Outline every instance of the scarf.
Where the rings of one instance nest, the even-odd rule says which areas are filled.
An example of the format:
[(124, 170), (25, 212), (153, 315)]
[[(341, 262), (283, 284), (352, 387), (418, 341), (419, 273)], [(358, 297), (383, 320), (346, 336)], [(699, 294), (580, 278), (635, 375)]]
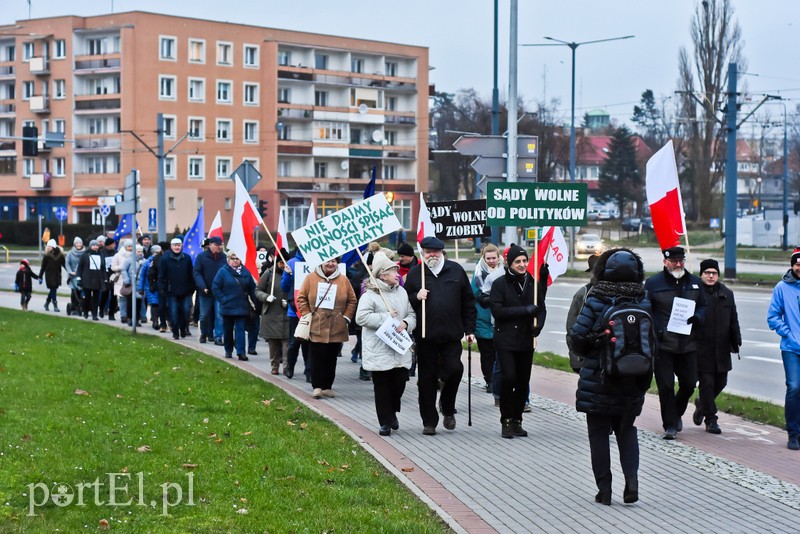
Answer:
[(636, 298), (644, 296), (645, 293), (643, 284), (636, 282), (619, 282), (597, 281), (590, 290), (589, 294), (593, 294), (605, 297), (623, 297)]
[(334, 271), (334, 273), (329, 276), (325, 275), (322, 269), (322, 265), (320, 265), (315, 268), (315, 273), (327, 281), (330, 282), (336, 278), (341, 274), (338, 268)]
[(488, 275), (493, 272), (497, 270), (502, 264), (499, 260), (498, 263), (494, 268), (489, 267), (486, 263), (483, 257), (481, 257), (476, 265), (475, 270), (475, 276), (477, 283), (477, 287), (482, 287), (485, 282)]
[(237, 275), (241, 275), (242, 273), (242, 267), (241, 262), (240, 265), (238, 267), (234, 268), (232, 266), (232, 268)]

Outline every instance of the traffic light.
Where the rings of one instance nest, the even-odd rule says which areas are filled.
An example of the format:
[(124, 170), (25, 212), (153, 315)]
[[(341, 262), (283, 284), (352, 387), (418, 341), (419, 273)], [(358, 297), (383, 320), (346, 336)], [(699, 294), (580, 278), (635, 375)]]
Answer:
[(267, 209), (268, 201), (264, 200), (259, 200), (259, 207), (258, 205), (259, 212), (262, 218), (265, 218), (267, 215), (268, 207)]
[(23, 156), (38, 156), (38, 129), (34, 126), (23, 126), (22, 131), (23, 140), (22, 143), (22, 148)]

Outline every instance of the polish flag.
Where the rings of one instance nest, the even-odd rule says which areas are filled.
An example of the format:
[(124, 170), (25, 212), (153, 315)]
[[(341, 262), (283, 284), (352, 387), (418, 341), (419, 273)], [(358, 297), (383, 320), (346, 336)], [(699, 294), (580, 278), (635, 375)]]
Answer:
[(435, 237), (434, 226), (432, 222), (430, 212), (424, 200), (422, 192), (420, 195), (420, 206), (418, 218), (417, 233), (417, 245), (421, 256), (422, 253), (420, 242), (426, 237)]
[(285, 221), (283, 212), (281, 209), (279, 212), (279, 217), (278, 228), (276, 238), (276, 249), (275, 256), (278, 257), (281, 249), (287, 248), (288, 244), (288, 239)]
[(212, 222), (207, 236), (206, 237), (210, 238), (215, 236), (221, 238), (219, 239), (224, 239), (222, 226), (221, 219), (221, 214), (219, 210), (218, 210), (213, 221)]
[(674, 151), (672, 141), (668, 141), (666, 145), (652, 156), (646, 165), (646, 194), (657, 239), (662, 250), (678, 245), (680, 241), (680, 236), (685, 234), (685, 223)]
[(560, 227), (551, 226), (543, 228), (543, 235), (538, 245), (538, 256), (536, 262), (529, 262), (528, 271), (534, 279), (538, 280), (538, 276), (539, 270), (544, 263), (548, 263), (549, 273), (547, 284), (549, 287), (557, 277), (563, 274), (567, 271), (568, 263), (568, 247), (562, 231)]
[(253, 236), (253, 230), (262, 223), (257, 209), (240, 179), (236, 177), (236, 189), (231, 231), (228, 244), (228, 249), (234, 251), (253, 277), (257, 280), (258, 272), (256, 261), (256, 247)]

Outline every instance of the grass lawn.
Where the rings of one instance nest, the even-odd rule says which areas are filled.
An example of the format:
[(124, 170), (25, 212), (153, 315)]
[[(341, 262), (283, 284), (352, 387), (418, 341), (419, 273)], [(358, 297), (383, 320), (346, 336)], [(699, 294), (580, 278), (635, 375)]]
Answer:
[(0, 313), (0, 521), (2, 532), (71, 532), (121, 527), (128, 532), (448, 532), (448, 526), (347, 435), (276, 387), (207, 355), (147, 335), (133, 336), (108, 326), (4, 309)]

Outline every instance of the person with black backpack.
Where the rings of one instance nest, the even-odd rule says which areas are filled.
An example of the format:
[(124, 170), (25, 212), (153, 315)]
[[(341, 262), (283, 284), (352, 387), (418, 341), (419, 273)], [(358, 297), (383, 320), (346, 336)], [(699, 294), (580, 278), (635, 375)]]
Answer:
[(595, 502), (610, 506), (612, 485), (609, 437), (612, 431), (616, 436), (625, 483), (623, 499), (626, 504), (638, 501), (639, 444), (635, 419), (641, 413), (645, 394), (651, 383), (656, 340), (650, 312), (651, 307), (643, 286), (644, 270), (641, 258), (630, 249), (619, 248), (606, 251), (599, 258), (594, 268), (592, 285), (580, 314), (570, 333), (574, 349), (583, 356), (576, 395), (576, 410), (586, 413), (592, 467), (598, 491)]

